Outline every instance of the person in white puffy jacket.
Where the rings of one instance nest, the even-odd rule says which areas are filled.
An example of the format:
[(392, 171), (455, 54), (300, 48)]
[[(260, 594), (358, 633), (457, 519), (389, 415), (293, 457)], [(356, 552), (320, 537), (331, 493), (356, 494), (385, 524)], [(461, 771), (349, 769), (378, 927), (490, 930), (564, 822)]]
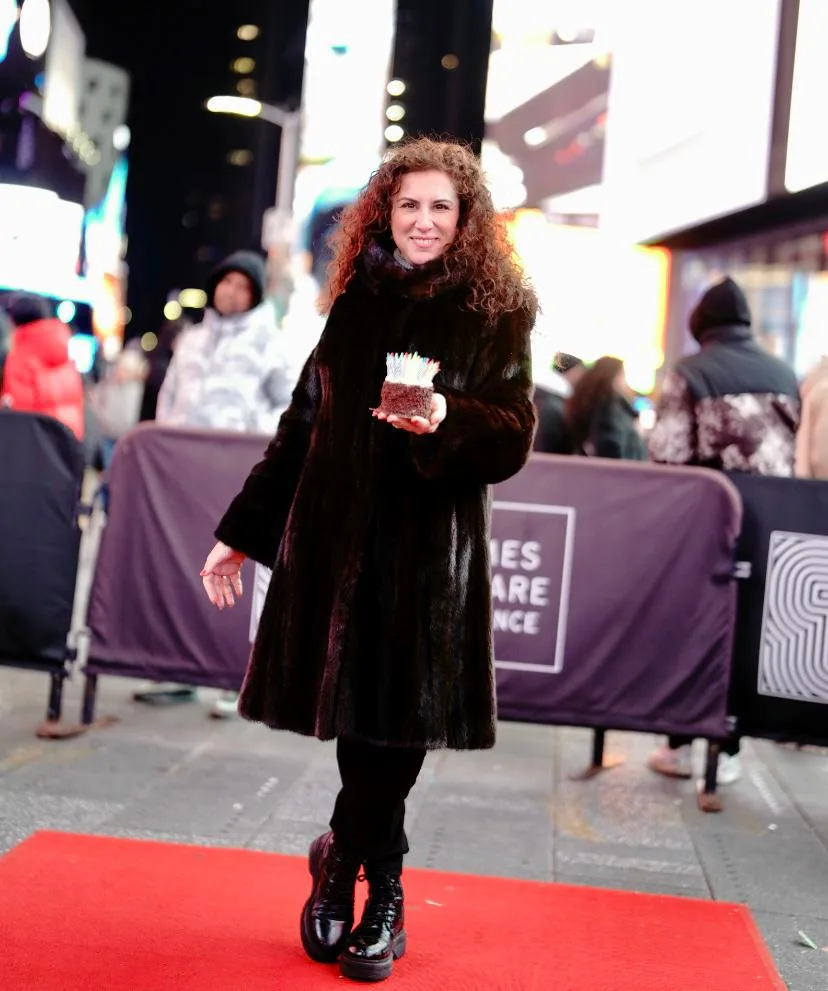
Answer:
[(156, 422), (167, 425), (209, 428), (272, 435), (288, 402), (299, 371), (286, 335), (281, 334), (272, 304), (264, 299), (265, 277), (265, 260), (253, 252), (240, 251), (229, 256), (211, 275), (206, 288), (208, 297), (204, 320), (181, 334), (158, 398)]
[[(273, 305), (264, 298), (266, 271), (264, 259), (254, 252), (240, 251), (229, 256), (212, 273), (205, 288), (208, 296), (204, 321), (180, 333), (173, 357), (158, 396), (156, 422), (162, 425), (227, 430), (272, 436), (282, 413), (288, 404), (305, 355), (298, 349), (293, 336), (279, 329)], [(156, 704), (194, 700), (196, 692), (191, 686), (160, 684), (134, 694), (137, 701)], [(237, 692), (223, 692), (210, 712), (215, 718), (229, 717), (236, 713)]]

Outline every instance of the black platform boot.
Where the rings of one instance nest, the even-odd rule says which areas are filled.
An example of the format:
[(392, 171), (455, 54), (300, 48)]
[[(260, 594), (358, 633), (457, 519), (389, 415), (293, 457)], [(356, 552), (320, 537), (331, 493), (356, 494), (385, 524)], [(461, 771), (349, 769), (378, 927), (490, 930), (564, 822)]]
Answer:
[(312, 842), (309, 852), (309, 870), (313, 879), (313, 886), (311, 894), (303, 909), (301, 919), (301, 935), (303, 947), (310, 958), (317, 962), (332, 963), (336, 961), (352, 929), (354, 921), (354, 891), (361, 864), (357, 859), (338, 848), (332, 832), (327, 832)]
[(404, 901), (400, 875), (382, 872), (368, 874), (369, 893), (360, 923), (351, 933), (339, 958), (341, 974), (349, 979), (367, 981), (381, 981), (390, 976), (393, 968), (393, 961), (403, 956), (406, 948), (406, 934), (404, 928)]

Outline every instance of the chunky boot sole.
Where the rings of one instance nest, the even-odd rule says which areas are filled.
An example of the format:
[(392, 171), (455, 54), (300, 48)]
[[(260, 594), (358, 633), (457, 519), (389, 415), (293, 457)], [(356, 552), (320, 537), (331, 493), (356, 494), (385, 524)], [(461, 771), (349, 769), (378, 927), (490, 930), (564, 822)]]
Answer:
[[(314, 961), (320, 963), (335, 963), (341, 953), (343, 945), (350, 935), (350, 926), (337, 945), (329, 948), (320, 945), (313, 936), (313, 921), (311, 915), (311, 909), (313, 901), (313, 893), (303, 907), (300, 922), (300, 931), (302, 946), (308, 956)], [(315, 844), (309, 857), (309, 872), (312, 878), (314, 890), (321, 868), (318, 845)]]
[(392, 975), (394, 960), (403, 957), (406, 951), (406, 932), (403, 930), (391, 942), (391, 956), (376, 960), (362, 959), (344, 952), (339, 956), (340, 971), (341, 975), (352, 980), (367, 982), (378, 982), (386, 979)]

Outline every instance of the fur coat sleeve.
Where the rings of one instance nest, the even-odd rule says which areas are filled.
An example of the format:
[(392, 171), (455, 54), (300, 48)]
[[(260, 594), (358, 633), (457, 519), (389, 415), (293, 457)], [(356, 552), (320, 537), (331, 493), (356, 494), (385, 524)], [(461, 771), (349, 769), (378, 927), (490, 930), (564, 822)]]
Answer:
[(273, 565), (308, 450), (320, 400), (321, 391), (316, 348), (308, 357), (293, 393), (290, 404), (282, 416), (276, 433), (266, 450), (263, 458), (251, 471), (241, 491), (231, 504), (216, 530), (216, 538), (269, 568)]
[(515, 475), (527, 460), (533, 444), (536, 416), (532, 400), (533, 387), (530, 340), (533, 317), (525, 308), (504, 315), (480, 350), (473, 373), (473, 388), (462, 391), (437, 383), (434, 390), (446, 396), (447, 417), (434, 434), (412, 437), (413, 456), (417, 470), (428, 479), (464, 479), (484, 484), (494, 484)]

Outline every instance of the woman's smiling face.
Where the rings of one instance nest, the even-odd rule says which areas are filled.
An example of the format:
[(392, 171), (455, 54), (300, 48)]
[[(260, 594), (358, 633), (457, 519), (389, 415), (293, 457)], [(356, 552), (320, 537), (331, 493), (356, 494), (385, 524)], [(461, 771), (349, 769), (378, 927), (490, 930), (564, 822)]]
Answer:
[(402, 177), (399, 188), (392, 200), (390, 223), (392, 238), (403, 257), (413, 265), (420, 265), (440, 257), (455, 238), (459, 219), (459, 199), (453, 183), (448, 175), (438, 170), (405, 173)]

